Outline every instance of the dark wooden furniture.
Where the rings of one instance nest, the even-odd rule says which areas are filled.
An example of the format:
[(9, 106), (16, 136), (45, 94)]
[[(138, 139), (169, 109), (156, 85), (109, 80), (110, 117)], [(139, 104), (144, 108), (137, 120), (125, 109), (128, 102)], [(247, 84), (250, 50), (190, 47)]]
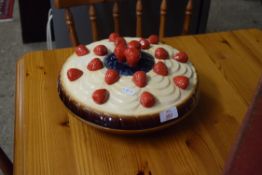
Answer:
[[(65, 19), (69, 33), (70, 39), (72, 44), (75, 46), (79, 44), (79, 39), (78, 39), (74, 23), (74, 19), (72, 14), (70, 8), (77, 6), (88, 5), (88, 7), (89, 19), (91, 23), (92, 35), (93, 40), (96, 41), (98, 38), (97, 20), (96, 13), (95, 4), (100, 3), (113, 2), (112, 14), (114, 26), (114, 31), (118, 33), (119, 33), (120, 30), (119, 25), (119, 18), (120, 14), (119, 11), (120, 11), (118, 3), (120, 3), (116, 0), (76, 0), (65, 0), (55, 0), (55, 7), (59, 9), (65, 9)], [(137, 0), (136, 3), (136, 36), (142, 37), (142, 21), (143, 9), (142, 0)], [(167, 0), (162, 0), (159, 15), (160, 13), (160, 18), (159, 35), (162, 39), (165, 35), (165, 25), (167, 10)], [(191, 20), (192, 10), (192, 0), (188, 0), (188, 2), (185, 11), (183, 27), (182, 34), (187, 34), (189, 31), (190, 24)]]
[(5, 175), (12, 175), (13, 173), (13, 165), (12, 163), (4, 152), (0, 146), (0, 168)]

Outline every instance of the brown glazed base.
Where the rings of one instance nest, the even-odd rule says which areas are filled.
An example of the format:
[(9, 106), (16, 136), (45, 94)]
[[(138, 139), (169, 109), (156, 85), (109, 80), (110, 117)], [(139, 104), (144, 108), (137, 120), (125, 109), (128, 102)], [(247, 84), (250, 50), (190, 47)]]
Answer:
[(181, 105), (177, 107), (179, 117), (169, 121), (162, 123), (160, 122), (160, 118), (159, 113), (152, 115), (145, 116), (139, 117), (127, 117), (115, 116), (97, 112), (91, 111), (86, 109), (80, 105), (75, 101), (70, 99), (70, 97), (64, 90), (61, 84), (59, 78), (58, 83), (58, 89), (59, 95), (65, 106), (79, 118), (85, 121), (95, 127), (101, 129), (105, 130), (120, 131), (128, 131), (136, 133), (141, 133), (138, 131), (147, 131), (164, 128), (178, 122), (179, 121), (186, 116), (193, 110), (197, 103), (198, 99), (198, 94), (197, 92), (198, 88), (195, 88), (195, 92), (193, 94), (191, 98)]

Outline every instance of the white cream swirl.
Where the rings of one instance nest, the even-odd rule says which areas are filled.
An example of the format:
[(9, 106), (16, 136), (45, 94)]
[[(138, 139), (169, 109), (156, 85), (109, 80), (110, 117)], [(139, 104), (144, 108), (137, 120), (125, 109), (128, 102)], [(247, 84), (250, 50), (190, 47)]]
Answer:
[[(108, 68), (104, 68), (97, 71), (89, 71), (87, 68), (87, 64), (94, 58), (99, 58), (102, 62), (105, 56), (97, 56), (93, 53), (93, 49), (96, 45), (103, 44), (108, 48), (109, 54), (113, 52), (114, 48), (114, 44), (107, 39), (99, 41), (86, 45), (90, 52), (90, 53), (84, 56), (79, 57), (75, 53), (70, 56), (64, 64), (61, 71), (61, 83), (66, 92), (71, 95), (69, 97), (79, 102), (82, 106), (106, 113), (123, 116), (133, 116), (148, 115), (158, 113), (172, 107), (177, 106), (182, 103), (191, 96), (197, 83), (197, 75), (194, 66), (189, 61), (186, 63), (181, 63), (171, 58), (179, 51), (170, 46), (163, 44), (151, 45), (150, 49), (144, 51), (148, 53), (154, 57), (155, 62), (162, 61), (167, 65), (169, 73), (168, 76), (162, 76), (158, 75), (151, 70), (147, 74), (148, 79), (147, 86), (143, 88), (136, 87), (132, 81), (132, 76), (121, 76), (118, 82), (111, 85), (107, 85), (104, 80), (105, 73)], [(92, 94), (95, 90), (100, 88), (104, 88), (108, 90), (110, 94), (109, 100), (105, 103), (101, 105), (95, 103), (92, 98)], [(156, 97), (156, 104), (150, 108), (143, 107), (140, 103), (140, 96), (143, 91), (148, 91)], [(189, 77), (190, 85), (186, 90), (181, 90), (180, 88), (176, 87), (173, 81), (173, 76), (182, 75)], [(71, 68), (76, 68), (81, 69), (84, 73), (80, 78), (72, 82), (67, 79), (67, 70)], [(157, 60), (154, 56), (155, 51), (158, 47), (162, 47), (167, 50), (170, 58), (166, 60)], [(135, 40), (139, 40), (139, 38), (124, 38), (128, 41)]]

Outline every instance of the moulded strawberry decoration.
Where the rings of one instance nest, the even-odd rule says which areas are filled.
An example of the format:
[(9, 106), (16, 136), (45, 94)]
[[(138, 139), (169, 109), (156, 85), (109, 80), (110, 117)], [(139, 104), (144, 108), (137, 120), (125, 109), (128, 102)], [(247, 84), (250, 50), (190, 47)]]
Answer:
[(104, 89), (98, 89), (94, 91), (92, 95), (92, 97), (95, 103), (99, 104), (103, 104), (107, 101), (109, 97), (109, 93), (108, 90)]
[(141, 88), (146, 86), (147, 84), (147, 80), (146, 73), (143, 71), (138, 71), (133, 74), (133, 78), (132, 79), (136, 86), (141, 87)]
[(140, 102), (144, 107), (149, 108), (153, 106), (154, 106), (155, 102), (155, 97), (149, 92), (146, 91), (142, 93), (140, 97)]
[(74, 68), (70, 68), (67, 72), (67, 76), (70, 81), (74, 81), (81, 77), (83, 75), (83, 71), (79, 70), (81, 69)]
[(149, 49), (150, 48), (150, 44), (148, 40), (147, 39), (143, 39), (143, 38), (139, 41), (142, 49)]
[(189, 80), (188, 77), (184, 76), (175, 76), (173, 79), (173, 80), (176, 85), (177, 86), (182, 89), (186, 89), (187, 88), (189, 84)]
[(114, 42), (115, 44), (115, 46), (122, 45), (127, 45), (126, 40), (125, 39), (121, 37), (117, 37)]
[(110, 34), (109, 37), (109, 41), (114, 42), (115, 42), (116, 38), (120, 37), (121, 36), (117, 33), (114, 32)]
[(125, 45), (121, 44), (119, 44), (119, 45), (115, 47), (114, 52), (114, 53), (116, 57), (119, 62), (125, 62), (126, 61), (125, 52), (125, 51), (127, 47)]
[(112, 69), (108, 69), (105, 75), (105, 82), (109, 85), (113, 84), (119, 80), (119, 74), (116, 70)]
[(178, 61), (184, 63), (186, 63), (188, 60), (188, 55), (184, 52), (179, 52), (175, 54), (173, 58)]
[(81, 44), (79, 45), (75, 48), (76, 55), (77, 54), (79, 56), (83, 56), (89, 53), (89, 51), (86, 47), (85, 45)]
[(151, 35), (148, 37), (148, 41), (152, 44), (158, 44), (159, 40), (159, 39), (158, 35)]
[(135, 67), (139, 61), (140, 59), (140, 55), (141, 53), (138, 49), (134, 48), (128, 48), (124, 51), (126, 52), (124, 53), (126, 58), (127, 64), (131, 67)]
[(168, 70), (167, 66), (162, 62), (160, 61), (156, 63), (153, 68), (153, 71), (158, 74), (163, 76), (167, 76), (168, 74)]
[(95, 58), (91, 60), (87, 66), (87, 69), (91, 71), (95, 71), (103, 68), (103, 64), (101, 60), (99, 58)]
[(135, 48), (139, 50), (141, 49), (141, 44), (138, 42), (140, 41), (134, 40), (130, 41), (128, 44), (128, 48)]
[(163, 48), (159, 47), (161, 48), (157, 48), (155, 51), (155, 57), (158, 59), (168, 59), (169, 55), (167, 51)]
[(95, 50), (93, 50), (95, 54), (99, 56), (103, 56), (107, 54), (108, 52), (106, 46), (102, 45), (98, 45), (93, 49)]

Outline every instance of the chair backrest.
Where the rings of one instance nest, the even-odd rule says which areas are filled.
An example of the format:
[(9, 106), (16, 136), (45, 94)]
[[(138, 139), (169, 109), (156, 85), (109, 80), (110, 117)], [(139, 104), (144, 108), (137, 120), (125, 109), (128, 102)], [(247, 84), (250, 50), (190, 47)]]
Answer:
[(13, 166), (11, 162), (4, 152), (1, 148), (0, 146), (0, 168), (5, 175), (12, 175), (13, 173)]
[[(120, 13), (119, 4), (119, 0), (55, 0), (55, 4), (54, 4), (57, 9), (65, 9), (65, 19), (68, 30), (71, 43), (75, 46), (79, 45), (79, 41), (77, 35), (74, 23), (74, 21), (72, 13), (70, 9), (72, 7), (78, 6), (87, 5), (88, 7), (89, 18), (91, 23), (92, 36), (94, 41), (98, 40), (98, 33), (97, 26), (96, 13), (95, 4), (100, 3), (114, 2), (113, 3), (112, 14), (114, 26), (114, 32), (119, 33), (120, 31), (119, 19)], [(192, 8), (192, 1), (194, 0), (188, 0), (184, 13), (184, 20), (183, 25), (182, 34), (188, 34), (191, 20), (193, 6)], [(142, 37), (142, 13), (143, 11), (142, 0), (137, 0), (136, 3), (136, 36), (141, 37)], [(162, 0), (160, 8), (160, 16), (159, 37), (161, 38), (165, 36), (164, 32), (165, 30), (165, 25), (167, 9), (167, 0)]]

